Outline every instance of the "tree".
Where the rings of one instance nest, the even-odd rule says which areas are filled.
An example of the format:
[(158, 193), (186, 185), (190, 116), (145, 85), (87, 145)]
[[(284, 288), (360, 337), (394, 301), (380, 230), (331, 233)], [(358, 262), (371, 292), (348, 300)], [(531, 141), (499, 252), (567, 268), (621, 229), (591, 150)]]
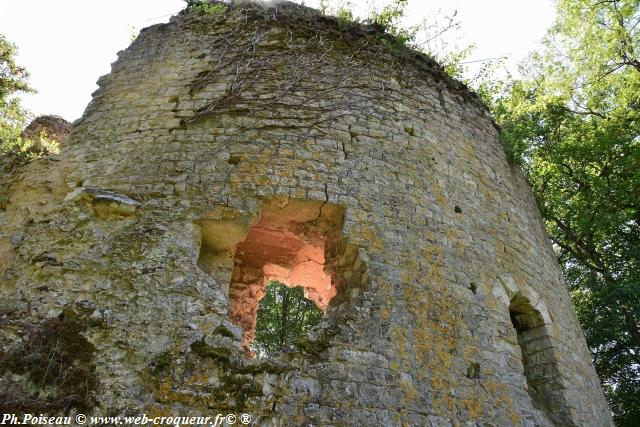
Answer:
[(289, 287), (273, 280), (267, 285), (264, 296), (260, 301), (256, 324), (256, 337), (251, 347), (258, 355), (263, 356), (274, 354), (294, 343), (296, 339), (307, 332), (322, 319), (323, 313), (313, 302), (304, 298), (304, 291), (302, 287)]
[(16, 46), (8, 41), (1, 33), (0, 36), (0, 155), (13, 151), (22, 144), (20, 134), (25, 125), (28, 116), (25, 110), (20, 106), (20, 102), (16, 95), (21, 92), (25, 93), (34, 91), (27, 83), (28, 75), (26, 70), (15, 63)]
[[(621, 426), (635, 425), (640, 416), (640, 64), (640, 2), (636, 0), (559, 0), (557, 21), (550, 30), (540, 51), (533, 54), (519, 81), (484, 83), (482, 93), (489, 101), (495, 117), (502, 129), (501, 136), (512, 159), (522, 165), (532, 186), (565, 274), (572, 297), (617, 424)], [(505, 89), (499, 97), (490, 97), (491, 92), (501, 88)]]

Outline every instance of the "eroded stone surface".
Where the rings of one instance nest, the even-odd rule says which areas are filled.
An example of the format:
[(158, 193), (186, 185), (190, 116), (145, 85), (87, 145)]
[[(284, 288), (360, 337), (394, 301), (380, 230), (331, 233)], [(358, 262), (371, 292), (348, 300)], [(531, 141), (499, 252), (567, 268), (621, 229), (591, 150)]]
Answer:
[[(99, 404), (90, 410), (100, 414), (188, 415), (250, 412), (259, 425), (423, 425), (607, 426), (611, 419), (582, 334), (534, 200), (521, 173), (507, 161), (490, 118), (474, 96), (430, 60), (394, 47), (373, 29), (346, 25), (304, 7), (278, 4), (272, 7), (246, 5), (213, 15), (186, 14), (147, 29), (120, 55), (55, 160), (38, 160), (21, 168), (1, 170), (10, 185), (0, 188), (0, 349), (19, 349), (28, 331), (72, 310), (83, 315), (81, 335), (93, 348), (87, 361), (97, 381), (90, 392)], [(242, 331), (229, 317), (240, 282), (255, 301), (267, 275), (293, 275), (301, 260), (322, 260), (337, 294), (328, 303), (326, 318), (293, 351), (268, 360), (246, 360)], [(280, 259), (240, 271), (238, 249), (257, 225), (296, 246)], [(529, 384), (541, 379), (530, 374), (533, 346), (543, 346), (545, 360), (552, 362), (557, 407), (539, 406)], [(133, 214), (101, 214), (90, 200), (63, 201), (76, 188), (95, 188), (139, 202)], [(511, 314), (524, 304), (543, 325), (519, 332)], [(0, 365), (0, 391), (33, 385)]]

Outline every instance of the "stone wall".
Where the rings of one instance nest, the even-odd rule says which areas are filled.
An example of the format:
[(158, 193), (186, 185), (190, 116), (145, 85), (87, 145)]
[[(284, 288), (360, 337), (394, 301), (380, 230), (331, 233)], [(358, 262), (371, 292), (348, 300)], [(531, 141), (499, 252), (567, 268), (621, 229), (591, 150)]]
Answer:
[[(87, 410), (101, 414), (183, 414), (250, 413), (257, 425), (599, 426), (613, 425), (585, 341), (532, 195), (521, 172), (508, 162), (486, 108), (461, 84), (448, 78), (437, 64), (402, 47), (373, 29), (344, 23), (307, 8), (286, 3), (267, 6), (247, 4), (211, 14), (184, 13), (167, 23), (145, 29), (98, 83), (100, 87), (56, 159), (39, 160), (14, 172), (0, 216), (0, 253), (5, 253), (0, 273), (0, 373), (0, 408), (45, 412)], [(326, 318), (292, 350), (268, 359), (248, 359), (242, 342), (251, 339), (251, 318), (265, 278), (281, 267), (288, 273), (303, 260), (317, 260), (331, 284)], [(86, 389), (67, 381), (57, 382), (28, 364), (9, 363), (24, 352), (55, 354), (61, 377), (80, 367)], [(49, 349), (51, 332), (66, 337), (67, 347)], [(302, 260), (299, 249), (308, 246), (311, 254)], [(259, 249), (276, 239), (275, 249)]]

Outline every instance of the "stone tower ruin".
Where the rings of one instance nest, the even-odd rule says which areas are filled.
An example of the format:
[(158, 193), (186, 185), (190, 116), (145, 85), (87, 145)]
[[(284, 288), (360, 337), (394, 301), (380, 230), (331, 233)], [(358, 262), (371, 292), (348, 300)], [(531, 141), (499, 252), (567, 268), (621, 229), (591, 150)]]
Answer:
[[(254, 426), (607, 426), (613, 424), (590, 355), (537, 207), (522, 173), (507, 160), (493, 121), (477, 97), (428, 58), (402, 46), (376, 28), (345, 22), (293, 3), (220, 5), (207, 13), (183, 12), (169, 23), (146, 28), (98, 83), (99, 88), (57, 156), (2, 170), (0, 196), (0, 409), (14, 413), (186, 416), (248, 413)], [(305, 288), (305, 295), (326, 310), (324, 320), (290, 349), (270, 358), (252, 358), (248, 346), (255, 334), (256, 311), (266, 283), (272, 279)]]

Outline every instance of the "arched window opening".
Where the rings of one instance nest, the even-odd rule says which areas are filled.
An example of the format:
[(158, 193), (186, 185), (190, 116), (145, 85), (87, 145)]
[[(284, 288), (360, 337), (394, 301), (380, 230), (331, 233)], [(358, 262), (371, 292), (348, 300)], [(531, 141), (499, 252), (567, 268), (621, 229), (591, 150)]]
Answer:
[(543, 317), (539, 311), (534, 308), (526, 298), (518, 295), (511, 302), (509, 309), (510, 318), (517, 335), (518, 344), (521, 350), (522, 360), (528, 391), (536, 407), (547, 415), (552, 420), (562, 425), (570, 425), (565, 399), (562, 391), (563, 387), (553, 344)]
[(296, 339), (304, 335), (323, 318), (324, 312), (316, 303), (308, 299), (305, 293), (306, 289), (302, 287), (291, 287), (277, 281), (270, 281), (264, 291), (264, 296), (260, 299), (256, 323), (255, 339), (250, 345), (250, 349), (259, 357), (264, 357), (276, 354), (294, 343)]

